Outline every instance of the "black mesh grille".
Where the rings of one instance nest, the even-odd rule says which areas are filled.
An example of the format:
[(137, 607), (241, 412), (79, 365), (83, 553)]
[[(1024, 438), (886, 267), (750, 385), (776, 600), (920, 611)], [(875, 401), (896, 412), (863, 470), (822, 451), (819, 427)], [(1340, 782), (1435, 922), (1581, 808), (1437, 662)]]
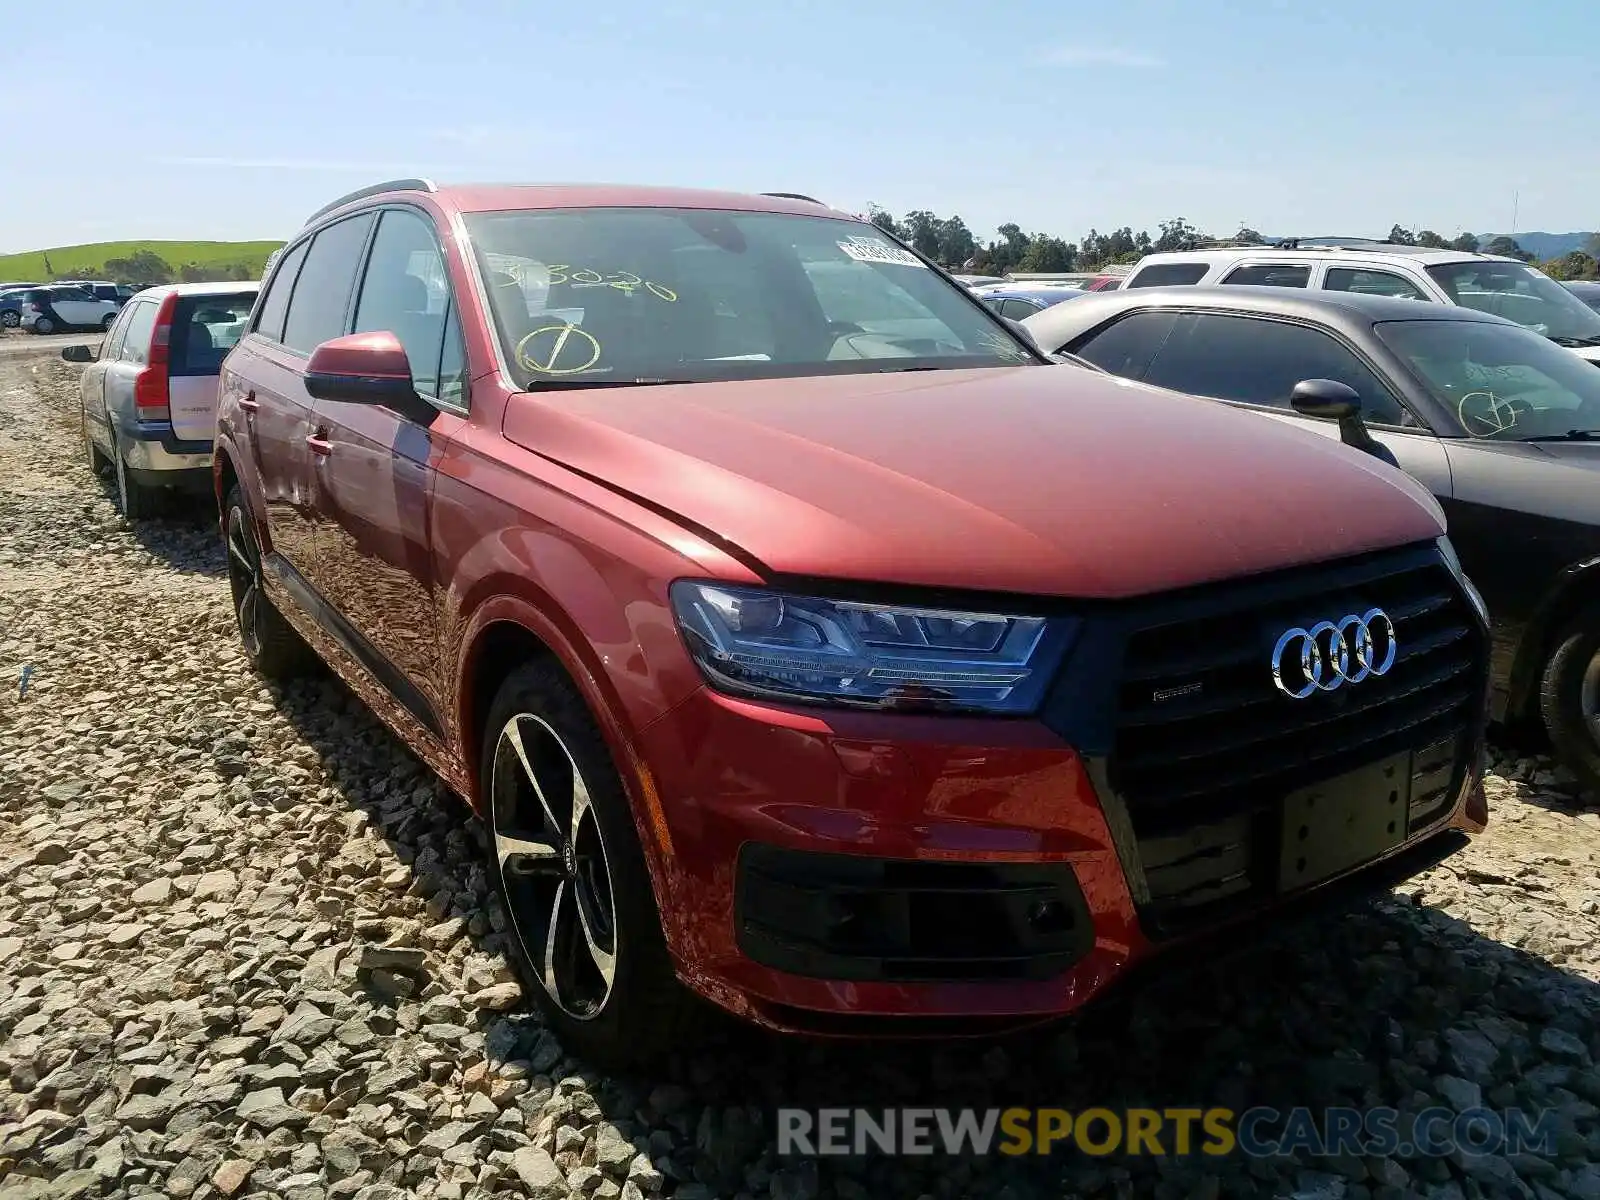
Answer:
[[(1407, 833), (1438, 819), (1458, 786), (1483, 704), (1487, 650), (1480, 626), (1453, 576), (1432, 546), (1361, 558), (1197, 593), (1193, 599), (1164, 606), (1136, 623), (1127, 642), (1108, 777), (1136, 838), (1151, 911), (1244, 902), (1257, 889), (1273, 886), (1280, 803), (1289, 792), (1409, 751)], [(1270, 668), (1274, 645), (1283, 631), (1374, 609), (1385, 611), (1395, 626), (1396, 657), (1388, 673), (1295, 701), (1275, 688)]]

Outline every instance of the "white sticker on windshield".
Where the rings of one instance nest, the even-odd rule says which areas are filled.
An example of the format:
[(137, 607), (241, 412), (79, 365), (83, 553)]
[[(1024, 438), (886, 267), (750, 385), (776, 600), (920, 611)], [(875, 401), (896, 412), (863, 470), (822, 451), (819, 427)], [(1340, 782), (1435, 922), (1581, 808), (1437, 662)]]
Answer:
[(926, 265), (912, 253), (880, 239), (860, 236), (838, 241), (837, 245), (850, 257), (858, 261), (893, 265), (910, 266), (926, 269)]

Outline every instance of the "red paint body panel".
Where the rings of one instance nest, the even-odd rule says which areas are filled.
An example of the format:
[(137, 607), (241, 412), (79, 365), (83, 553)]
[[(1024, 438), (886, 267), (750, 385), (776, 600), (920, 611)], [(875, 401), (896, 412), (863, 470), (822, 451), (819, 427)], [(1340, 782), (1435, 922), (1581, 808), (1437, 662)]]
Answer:
[[(470, 413), (445, 411), (426, 430), (381, 407), (311, 400), (303, 388), (307, 368), (372, 375), (388, 335), (345, 336), (305, 357), (249, 333), (222, 371), (216, 463), (219, 494), (236, 477), (270, 552), (283, 556), (422, 696), (438, 723), (432, 730), (277, 582), (269, 597), (387, 724), (475, 805), (482, 718), (477, 679), (503, 666), (484, 648), (509, 627), (545, 645), (578, 685), (602, 729), (631, 799), (670, 951), (681, 977), (703, 995), (754, 1020), (785, 1026), (774, 1006), (845, 1014), (1040, 1017), (1072, 1010), (1150, 952), (1100, 803), (1080, 753), (1039, 722), (766, 706), (712, 693), (685, 648), (668, 603), (669, 584), (684, 576), (758, 585), (769, 574), (1100, 600), (1137, 596), (1434, 538), (1444, 529), (1437, 505), (1410, 478), (1316, 435), (1068, 367), (844, 376), (527, 395), (505, 379), (456, 216), (468, 211), (623, 204), (819, 213), (806, 202), (669, 189), (474, 187), (366, 198), (337, 211), (401, 202), (434, 221), (459, 314), (470, 380)], [(1094, 948), (1067, 973), (1045, 981), (926, 984), (852, 983), (800, 977), (757, 964), (739, 952), (733, 915), (735, 859), (750, 841), (889, 858), (1071, 864), (1094, 918)], [(1475, 774), (1457, 796), (1448, 823), (1476, 832), (1487, 816)]]

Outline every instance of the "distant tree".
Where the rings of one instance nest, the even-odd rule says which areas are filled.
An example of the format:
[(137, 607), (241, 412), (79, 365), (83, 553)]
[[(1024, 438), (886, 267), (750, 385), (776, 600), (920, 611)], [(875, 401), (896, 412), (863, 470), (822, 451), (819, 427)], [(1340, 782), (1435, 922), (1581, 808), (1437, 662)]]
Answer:
[(1434, 230), (1425, 229), (1418, 232), (1416, 244), (1422, 247), (1438, 249), (1446, 249), (1450, 248), (1450, 243)]
[(1541, 269), (1553, 278), (1560, 280), (1591, 280), (1600, 275), (1600, 263), (1592, 256), (1580, 250), (1574, 250), (1565, 255), (1541, 264)]
[(1489, 254), (1516, 258), (1526, 262), (1533, 262), (1533, 256), (1522, 249), (1514, 239), (1505, 235), (1500, 235), (1493, 238), (1483, 248), (1483, 252)]
[(879, 228), (897, 237), (904, 237), (904, 232), (899, 223), (891, 214), (874, 203), (868, 203), (868, 216), (870, 221)]
[(1159, 235), (1154, 242), (1154, 251), (1159, 252), (1184, 251), (1196, 248), (1202, 239), (1200, 231), (1185, 219), (1178, 217), (1161, 223)]
[(1234, 236), (1235, 241), (1254, 244), (1263, 243), (1265, 239), (1258, 231), (1248, 226), (1242, 226)]
[(1473, 234), (1469, 232), (1463, 232), (1451, 241), (1450, 248), (1464, 253), (1476, 253), (1479, 249), (1479, 239)]
[(938, 253), (935, 257), (943, 264), (950, 267), (962, 266), (975, 256), (978, 246), (975, 238), (959, 215), (955, 215), (939, 223), (938, 234)]
[(106, 260), (104, 268), (108, 275), (132, 284), (147, 286), (172, 282), (174, 278), (173, 268), (151, 250), (141, 250), (126, 258), (115, 258)]
[(186, 283), (207, 281), (207, 270), (196, 263), (184, 263), (179, 269), (179, 277), (181, 281)]
[(1395, 244), (1411, 246), (1417, 244), (1416, 236), (1409, 230), (1396, 223), (1389, 232), (1387, 240)]
[(1059, 238), (1043, 235), (1036, 235), (1030, 241), (1018, 266), (1019, 270), (1026, 272), (1064, 272), (1073, 270), (1076, 259), (1076, 247)]

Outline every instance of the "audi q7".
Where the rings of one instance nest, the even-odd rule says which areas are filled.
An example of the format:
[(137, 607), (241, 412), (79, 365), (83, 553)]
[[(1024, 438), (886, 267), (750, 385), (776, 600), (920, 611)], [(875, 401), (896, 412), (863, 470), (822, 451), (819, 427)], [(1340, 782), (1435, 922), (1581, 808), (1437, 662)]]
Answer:
[(940, 269), (868, 223), (801, 198), (606, 186), (438, 186), (411, 179), (361, 190), (316, 214), (277, 259), (221, 381), (214, 473), (242, 642), (264, 674), (299, 670), (313, 647), (485, 821), (509, 950), (566, 1043), (597, 1061), (636, 1059), (680, 1042), (700, 997), (774, 1029), (843, 1033), (1029, 1023), (1069, 1011), (1161, 948), (1332, 886), (1371, 887), (1439, 860), (1485, 823), (1479, 765), (1486, 692), (1486, 620), (1450, 549), (1438, 505), (1409, 477), (1344, 445), (1047, 359)]

